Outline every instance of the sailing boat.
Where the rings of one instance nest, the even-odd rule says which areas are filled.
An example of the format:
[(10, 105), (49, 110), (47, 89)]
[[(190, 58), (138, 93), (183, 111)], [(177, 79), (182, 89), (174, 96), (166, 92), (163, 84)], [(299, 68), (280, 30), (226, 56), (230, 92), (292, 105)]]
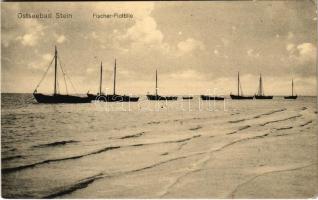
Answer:
[(102, 63), (101, 61), (100, 72), (100, 79), (99, 90), (99, 94), (98, 92), (95, 96), (95, 94), (91, 94), (87, 93), (88, 98), (92, 99), (90, 100), (95, 100), (106, 101), (107, 97), (102, 93), (102, 83), (103, 67)]
[(297, 94), (295, 97), (294, 94), (294, 87), (293, 78), (292, 81), (292, 95), (290, 96), (285, 96), (284, 99), (297, 99)]
[(200, 96), (202, 100), (224, 100), (224, 97), (212, 96), (204, 95), (202, 95)]
[(263, 88), (262, 77), (260, 73), (259, 85), (259, 89), (257, 94), (255, 94), (255, 98), (258, 99), (271, 99), (274, 97), (272, 96), (266, 96), (265, 97)]
[(112, 102), (118, 101), (121, 102), (137, 102), (139, 99), (139, 97), (133, 97), (125, 95), (117, 95), (116, 92), (116, 60), (115, 58), (114, 68), (114, 72), (113, 93), (112, 95), (107, 95), (107, 101)]
[[(238, 74), (238, 80), (237, 95), (231, 94), (230, 95), (231, 98), (237, 100), (242, 100), (253, 99), (253, 96), (243, 96), (242, 88), (241, 85), (239, 75), (239, 71)], [(241, 92), (240, 90), (241, 87)]]
[[(55, 47), (55, 52), (54, 56), (55, 66), (54, 71), (55, 69), (54, 76), (54, 93), (51, 95), (46, 95), (41, 93), (37, 93), (37, 89), (46, 75), (48, 71), (49, 67), (47, 70), (39, 83), (33, 93), (34, 98), (35, 98), (38, 103), (90, 103), (90, 99), (86, 97), (83, 97), (71, 95), (65, 94), (67, 95), (59, 94), (57, 91), (58, 82), (57, 81), (57, 63), (58, 55), (56, 45)], [(60, 66), (64, 76), (65, 74), (61, 66), (60, 64)], [(51, 65), (50, 63), (49, 68)], [(53, 61), (52, 59), (52, 61), (51, 64)], [(64, 79), (65, 81), (65, 76)], [(66, 80), (65, 83), (66, 85)], [(67, 85), (66, 88), (67, 90)]]
[(103, 67), (102, 69), (102, 64), (101, 62), (100, 81), (99, 94), (95, 95), (91, 94), (88, 93), (87, 95), (90, 99), (95, 100), (93, 99), (98, 100), (110, 102), (118, 102), (116, 101), (123, 102), (137, 102), (139, 99), (139, 97), (132, 97), (125, 95), (117, 95), (116, 92), (116, 60), (115, 58), (114, 71), (114, 80), (113, 85), (114, 83), (113, 90), (113, 94), (105, 95), (102, 92), (102, 75)]
[(156, 82), (155, 95), (151, 95), (147, 94), (148, 101), (149, 100), (177, 100), (178, 97), (176, 96), (162, 96), (158, 95), (158, 82), (157, 69), (156, 71)]

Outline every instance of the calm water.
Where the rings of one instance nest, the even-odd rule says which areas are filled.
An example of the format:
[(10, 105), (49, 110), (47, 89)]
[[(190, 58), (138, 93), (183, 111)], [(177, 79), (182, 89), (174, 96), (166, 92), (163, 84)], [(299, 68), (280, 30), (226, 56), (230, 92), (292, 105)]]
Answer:
[[(296, 100), (285, 100), (278, 96), (272, 100), (259, 100), (233, 101), (229, 99), (224, 102), (200, 102), (198, 96), (189, 101), (165, 102), (148, 102), (143, 96), (139, 103), (103, 103), (46, 105), (34, 102), (31, 94), (2, 94), (1, 116), (2, 187), (3, 197), (31, 197), (38, 198), (47, 196), (56, 197), (63, 197), (78, 189), (85, 187), (89, 188), (88, 184), (102, 177), (138, 170), (162, 161), (171, 155), (169, 150), (180, 144), (195, 138), (221, 134), (225, 135), (233, 129), (239, 130), (243, 125), (228, 122), (245, 121), (253, 116), (260, 114), (260, 120), (264, 116), (271, 115), (293, 120), (298, 113), (307, 110), (311, 114), (303, 114), (299, 117), (299, 123), (309, 123), (314, 124), (312, 117), (316, 115), (316, 97), (300, 97)], [(109, 197), (109, 195), (102, 193), (101, 197)], [(111, 197), (119, 197), (112, 193)], [(247, 128), (253, 127), (250, 123)], [(137, 193), (134, 197), (140, 197)], [(98, 157), (102, 155), (107, 157)], [(194, 153), (190, 151), (186, 153)]]

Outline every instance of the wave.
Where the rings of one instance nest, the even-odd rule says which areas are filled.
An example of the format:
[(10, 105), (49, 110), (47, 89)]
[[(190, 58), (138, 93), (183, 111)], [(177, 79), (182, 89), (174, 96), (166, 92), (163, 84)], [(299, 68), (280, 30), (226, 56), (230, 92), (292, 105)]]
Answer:
[(28, 168), (32, 168), (39, 165), (55, 162), (70, 160), (77, 159), (92, 155), (101, 153), (112, 150), (125, 147), (132, 147), (148, 145), (160, 144), (169, 143), (178, 143), (188, 141), (195, 138), (200, 137), (202, 136), (200, 135), (195, 135), (195, 136), (183, 139), (178, 140), (166, 141), (154, 143), (146, 143), (136, 144), (124, 146), (113, 146), (105, 147), (101, 149), (85, 154), (74, 156), (62, 158), (55, 159), (51, 159), (45, 160), (38, 162), (26, 165), (23, 165), (15, 167), (3, 168), (2, 171), (3, 174), (8, 173), (15, 172), (21, 170), (27, 169)]
[(233, 131), (226, 134), (227, 135), (229, 135), (237, 133), (240, 131), (247, 129), (251, 127), (250, 125), (245, 125), (247, 126), (243, 126), (239, 128), (238, 129), (238, 130)]
[(188, 129), (192, 131), (198, 130), (202, 128), (202, 126), (198, 126), (196, 127)]
[(182, 123), (186, 121), (199, 120), (211, 119), (211, 117), (193, 117), (191, 118), (175, 119), (171, 119), (159, 121), (151, 121), (147, 123), (144, 124), (146, 125), (161, 124), (171, 123), (171, 122), (175, 123), (173, 122), (178, 122)]
[(85, 188), (90, 184), (94, 182), (96, 180), (102, 178), (103, 174), (101, 173), (96, 175), (95, 175), (81, 180), (72, 185), (67, 186), (63, 186), (61, 190), (59, 191), (43, 197), (41, 197), (46, 199), (49, 198), (54, 198), (68, 194), (69, 194), (79, 189), (81, 189)]
[(144, 135), (145, 132), (140, 132), (142, 133), (139, 133), (131, 135), (124, 136), (119, 138), (119, 139), (123, 139), (134, 138), (139, 137), (143, 135)]
[(52, 147), (56, 146), (65, 145), (71, 143), (77, 143), (80, 141), (70, 140), (67, 140), (63, 141), (58, 141), (50, 143), (35, 145), (31, 147), (37, 148)]
[(251, 127), (250, 125), (245, 125), (247, 126), (243, 126), (238, 129), (238, 131), (241, 131)]
[(241, 122), (247, 120), (245, 119), (240, 119), (236, 120), (232, 120), (228, 122), (230, 123), (236, 123)]
[(231, 123), (237, 123), (242, 122), (248, 120), (257, 119), (263, 116), (271, 115), (272, 114), (285, 111), (286, 110), (288, 109), (284, 108), (282, 109), (276, 110), (261, 114), (255, 116), (251, 118), (245, 118), (236, 120), (232, 120), (228, 122)]
[(151, 121), (153, 122), (149, 122), (146, 124), (160, 124), (160, 121)]
[(294, 116), (282, 119), (271, 121), (266, 122), (262, 124), (259, 125), (264, 126), (271, 123), (275, 123), (285, 121), (292, 119), (293, 119), (303, 116), (301, 115), (296, 115)]
[(302, 127), (307, 126), (307, 125), (312, 123), (314, 121), (311, 120), (305, 123), (298, 126)]
[(2, 171), (3, 174), (8, 173), (9, 173), (25, 169), (30, 168), (32, 168), (39, 165), (44, 164), (55, 162), (70, 160), (76, 159), (91, 155), (100, 153), (111, 150), (120, 148), (120, 146), (110, 146), (112, 147), (107, 147), (85, 154), (74, 156), (62, 158), (52, 159), (45, 160), (38, 162), (26, 165), (16, 166), (18, 167), (3, 168)]
[(260, 118), (261, 116), (265, 116), (273, 114), (278, 112), (282, 112), (288, 109), (284, 108), (281, 108), (283, 109), (276, 110), (262, 114), (255, 116), (253, 117), (256, 118)]
[(17, 156), (13, 156), (5, 157), (0, 160), (5, 161), (16, 159), (19, 158), (23, 158), (23, 156), (19, 155), (15, 155)]
[[(116, 173), (111, 175), (106, 175), (101, 173), (97, 175), (84, 179), (70, 186), (66, 187), (62, 190), (53, 194), (43, 197), (46, 198), (54, 198), (59, 197), (66, 194), (69, 194), (79, 189), (86, 188), (90, 184), (94, 182), (95, 180), (110, 177), (120, 176), (125, 174), (129, 174), (138, 172), (151, 169), (162, 165), (165, 164), (175, 161), (188, 158), (194, 156), (202, 155), (208, 153), (218, 152), (226, 148), (239, 143), (244, 142), (251, 140), (259, 139), (264, 138), (270, 136), (269, 132), (264, 134), (252, 137), (244, 138), (236, 140), (222, 146), (217, 149), (212, 149), (208, 151), (197, 152), (189, 155), (184, 155), (155, 163), (140, 168), (134, 169), (128, 171)], [(163, 153), (162, 155), (168, 155), (168, 151), (167, 153)], [(276, 136), (278, 135), (274, 135), (272, 136)], [(195, 136), (198, 137), (200, 136)]]
[[(178, 140), (172, 140), (159, 142), (151, 143), (144, 143), (129, 145), (135, 147), (135, 146), (139, 146), (152, 145), (159, 144), (174, 143), (179, 143), (191, 140), (192, 139), (199, 137), (201, 137), (201, 135), (196, 135), (194, 136)], [(128, 147), (130, 146), (125, 146)]]
[(237, 133), (237, 131), (233, 131), (228, 133), (225, 135), (229, 135)]
[(276, 128), (277, 131), (284, 130), (292, 129), (293, 127), (291, 125), (290, 127), (286, 127)]

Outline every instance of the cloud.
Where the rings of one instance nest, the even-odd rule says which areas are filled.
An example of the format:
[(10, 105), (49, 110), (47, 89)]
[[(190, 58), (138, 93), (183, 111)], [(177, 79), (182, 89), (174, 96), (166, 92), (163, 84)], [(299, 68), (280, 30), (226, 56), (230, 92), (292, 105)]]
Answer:
[(44, 26), (41, 24), (36, 20), (25, 20), (27, 21), (23, 24), (24, 30), (23, 32), (26, 32), (22, 35), (20, 35), (16, 37), (16, 40), (21, 42), (22, 45), (27, 46), (35, 46), (39, 40), (44, 34)]
[(33, 70), (41, 71), (45, 71), (48, 66), (52, 60), (53, 59), (53, 55), (48, 53), (41, 55), (41, 57), (36, 59), (35, 60), (30, 62), (27, 66), (28, 66), (28, 69)]
[(164, 42), (164, 35), (161, 30), (159, 30), (156, 20), (151, 16), (151, 14), (154, 8), (153, 4), (140, 4), (140, 6), (137, 6), (133, 13), (134, 13), (134, 18), (135, 22), (132, 26), (125, 30), (121, 31), (117, 30), (113, 32), (114, 37), (113, 41), (115, 45), (114, 45), (116, 49), (121, 51), (121, 53), (132, 53), (128, 50), (133, 48), (133, 53), (137, 54), (142, 52), (155, 53), (159, 53), (162, 55), (166, 54), (170, 52), (170, 45)]
[(189, 38), (185, 40), (178, 43), (177, 47), (180, 53), (183, 54), (191, 52), (198, 49), (201, 50), (203, 50), (205, 48), (203, 43), (200, 41), (196, 40), (192, 38)]
[(136, 21), (135, 25), (128, 29), (126, 34), (122, 38), (127, 38), (135, 42), (143, 44), (159, 44), (163, 41), (163, 36), (162, 32), (157, 29), (157, 23), (152, 17), (148, 16), (144, 18)]
[[(315, 10), (310, 3), (282, 2), (269, 3), (263, 2), (233, 4), (225, 2), (216, 3), (210, 2), (187, 3), (149, 2), (102, 2), (66, 5), (62, 4), (47, 5), (48, 3), (29, 5), (24, 3), (14, 4), (4, 4), (2, 10), (6, 20), (2, 20), (2, 42), (4, 49), (3, 56), (9, 58), (12, 62), (5, 61), (2, 67), (6, 77), (12, 77), (12, 84), (16, 86), (10, 90), (15, 91), (31, 83), (20, 81), (19, 73), (24, 77), (29, 76), (38, 81), (44, 73), (40, 70), (31, 70), (27, 67), (35, 68), (46, 67), (49, 63), (44, 61), (48, 56), (44, 56), (42, 52), (49, 52), (53, 53), (54, 45), (58, 40), (67, 45), (60, 45), (61, 58), (65, 68), (73, 72), (69, 75), (79, 82), (83, 92), (96, 86), (97, 71), (90, 73), (86, 73), (90, 67), (95, 68), (94, 60), (111, 61), (117, 56), (119, 63), (119, 71), (124, 70), (129, 71), (130, 80), (139, 80), (142, 73), (145, 84), (153, 85), (153, 74), (156, 67), (160, 72), (160, 77), (175, 73), (176, 88), (171, 92), (177, 92), (184, 87), (179, 81), (178, 76), (194, 73), (186, 70), (192, 70), (203, 76), (197, 82), (199, 88), (191, 87), (195, 90), (203, 89), (206, 84), (199, 85), (202, 80), (209, 80), (212, 84), (219, 77), (227, 78), (239, 71), (249, 73), (254, 76), (262, 72), (265, 77), (291, 77), (305, 79), (311, 74), (315, 74), (316, 30), (316, 24), (311, 18), (316, 17)], [(44, 10), (48, 5), (51, 12), (72, 12), (76, 16), (71, 23), (53, 20), (17, 19), (16, 13), (26, 11), (39, 12)], [(91, 16), (92, 12), (101, 13), (131, 13), (135, 16), (131, 19), (105, 20), (92, 20)], [(120, 84), (131, 88), (135, 88), (132, 81), (122, 78)], [(105, 73), (105, 82), (111, 79), (111, 73)], [(147, 87), (141, 86), (139, 92), (144, 92)], [(109, 66), (105, 64), (105, 69), (112, 68), (113, 62)], [(170, 80), (166, 80), (167, 86), (171, 86)], [(236, 80), (234, 76), (229, 79)], [(20, 59), (15, 59), (18, 54)], [(210, 28), (206, 28), (208, 23)]]
[(311, 64), (315, 63), (316, 59), (316, 50), (317, 52), (316, 46), (311, 43), (302, 43), (296, 46), (295, 44), (288, 44), (286, 47), (286, 49), (289, 53), (290, 58), (297, 62), (298, 64), (302, 65), (307, 64)]
[(298, 44), (297, 48), (299, 55), (298, 57), (299, 59), (302, 63), (307, 63), (311, 62), (315, 63), (316, 57), (316, 50), (317, 52), (316, 46), (310, 43), (303, 43), (299, 45)]
[(66, 39), (67, 38), (63, 35), (59, 35), (61, 36), (58, 36), (56, 42), (60, 44), (64, 42)]
[(18, 41), (22, 41), (20, 42), (25, 46), (34, 46), (36, 43), (38, 39), (39, 38), (35, 35), (37, 34), (35, 34), (29, 33), (31, 34), (26, 34), (22, 36), (18, 36), (17, 39)]
[(311, 43), (302, 43), (297, 45), (287, 45), (287, 50), (289, 54), (288, 60), (290, 66), (295, 66), (291, 68), (293, 71), (302, 77), (306, 77), (307, 78), (312, 76), (316, 77), (316, 55), (317, 49), (315, 45)]
[(47, 61), (51, 61), (53, 57), (53, 55), (48, 53), (47, 54), (43, 54), (42, 57), (42, 58)]

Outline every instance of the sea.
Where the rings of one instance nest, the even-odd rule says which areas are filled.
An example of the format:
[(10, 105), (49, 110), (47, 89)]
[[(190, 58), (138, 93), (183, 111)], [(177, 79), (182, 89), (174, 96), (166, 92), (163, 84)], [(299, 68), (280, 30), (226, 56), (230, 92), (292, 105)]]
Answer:
[[(183, 100), (180, 96), (177, 101), (149, 101), (143, 95), (138, 102), (96, 102), (80, 104), (39, 104), (33, 99), (32, 94), (13, 94), (1, 93), (1, 143), (2, 197), (7, 198), (183, 198), (280, 197), (280, 193), (292, 194), (296, 197), (306, 197), (317, 191), (317, 182), (309, 183), (315, 187), (311, 190), (296, 184), (306, 180), (302, 178), (289, 181), (291, 189), (261, 193), (262, 187), (258, 190), (257, 184), (264, 185), (264, 180), (258, 180), (272, 171), (307, 169), (303, 172), (308, 175), (307, 180), (317, 180), (317, 122), (317, 97), (299, 97), (295, 100), (286, 100), (282, 97), (276, 97), (272, 100), (232, 100), (228, 97), (223, 101), (203, 101), (197, 96), (190, 100)], [(267, 177), (267, 182), (276, 179)], [(299, 196), (290, 191), (298, 191)], [(249, 191), (250, 187), (254, 188), (253, 192)]]

